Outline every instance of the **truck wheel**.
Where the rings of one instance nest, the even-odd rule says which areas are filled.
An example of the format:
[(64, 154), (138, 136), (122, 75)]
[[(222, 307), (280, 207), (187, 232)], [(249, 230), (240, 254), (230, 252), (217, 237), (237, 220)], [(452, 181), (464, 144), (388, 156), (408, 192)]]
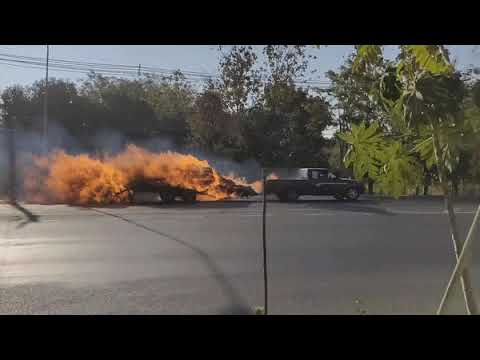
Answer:
[(347, 190), (346, 195), (347, 199), (352, 200), (357, 200), (359, 196), (359, 193), (357, 189), (353, 187)]
[(182, 193), (182, 198), (185, 203), (194, 203), (196, 200), (196, 193), (192, 191), (186, 191)]
[(163, 192), (159, 194), (163, 202), (167, 204), (173, 203), (175, 199), (175, 194), (171, 192)]
[(298, 193), (294, 190), (289, 190), (287, 194), (287, 200), (290, 201), (297, 201), (299, 197)]
[(287, 202), (288, 200), (288, 194), (286, 193), (279, 193), (277, 194), (276, 194), (280, 202)]

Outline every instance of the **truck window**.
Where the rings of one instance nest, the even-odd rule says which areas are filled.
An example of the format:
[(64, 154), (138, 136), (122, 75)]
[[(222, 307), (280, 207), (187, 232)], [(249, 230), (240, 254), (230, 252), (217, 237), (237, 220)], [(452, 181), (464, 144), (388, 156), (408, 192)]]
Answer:
[(314, 180), (318, 180), (324, 178), (326, 178), (328, 175), (328, 171), (324, 170), (310, 170), (310, 178)]

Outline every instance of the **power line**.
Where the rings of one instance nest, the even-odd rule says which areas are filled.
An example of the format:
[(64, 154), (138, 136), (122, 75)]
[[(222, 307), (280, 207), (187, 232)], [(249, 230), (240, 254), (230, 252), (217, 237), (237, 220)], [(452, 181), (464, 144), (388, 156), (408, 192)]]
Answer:
[[(112, 64), (108, 63), (86, 62), (51, 58), (51, 64), (55, 63), (61, 66), (77, 66), (93, 68), (94, 67), (111, 70), (134, 71), (138, 71), (138, 65)], [(202, 72), (183, 70), (175, 70), (151, 66), (147, 66), (143, 65), (142, 68), (149, 72), (156, 72), (161, 73), (174, 74), (179, 71), (185, 75), (190, 75), (195, 77), (210, 78), (218, 78), (218, 75)], [(0, 53), (0, 55), (14, 59), (22, 59), (29, 62), (43, 63), (43, 58), (23, 56), (4, 53)], [(328, 84), (331, 82), (327, 80), (310, 80), (298, 80), (298, 82), (324, 84)]]
[[(131, 74), (138, 74), (138, 66), (115, 65), (92, 63), (72, 62), (64, 60), (51, 59), (51, 64), (59, 69), (66, 70), (79, 70), (85, 72), (89, 72), (97, 70), (108, 73)], [(36, 66), (42, 66), (44, 62), (43, 58), (38, 58), (14, 56), (7, 54), (0, 53), (0, 59), (5, 62), (15, 63), (19, 63)], [(161, 71), (142, 67), (148, 71), (143, 71), (143, 73), (148, 72), (156, 72), (165, 75), (174, 75), (178, 70), (165, 70)], [(187, 73), (187, 75), (194, 76), (198, 76), (196, 75)], [(205, 76), (211, 77), (212, 75), (206, 75)]]
[[(108, 76), (131, 77), (138, 77), (138, 69), (134, 70), (123, 70), (125, 71), (117, 70), (90, 68), (85, 68), (61, 65), (51, 64), (50, 68), (57, 71), (64, 72), (87, 74), (92, 72)], [(19, 61), (0, 58), (0, 64), (2, 64), (21, 68), (36, 69), (43, 69), (43, 65), (39, 63), (27, 61)], [(311, 80), (297, 80), (294, 84), (300, 85), (302, 84), (316, 86), (327, 86), (327, 84), (313, 81)], [(188, 82), (203, 82), (212, 77), (202, 78), (187, 76), (183, 78)], [(173, 76), (173, 74), (161, 74), (150, 72), (142, 71), (142, 75), (160, 75), (163, 77)]]
[[(110, 76), (127, 76), (138, 77), (138, 71), (125, 71), (104, 69), (88, 68), (83, 68), (67, 66), (60, 66), (55, 64), (51, 64), (50, 67), (53, 70), (64, 72), (68, 72), (86, 74), (93, 72)], [(0, 58), (0, 64), (22, 68), (35, 69), (43, 69), (43, 67), (40, 63), (20, 61), (14, 61), (2, 58)], [(202, 79), (198, 79), (186, 78), (187, 81), (203, 81)], [(142, 72), (144, 75), (150, 73)]]
[[(137, 77), (139, 71), (138, 65), (112, 64), (108, 63), (86, 62), (52, 58), (50, 61), (50, 69), (65, 72), (88, 73), (94, 72), (113, 76), (128, 76)], [(204, 81), (210, 79), (218, 79), (219, 75), (190, 71), (175, 70), (149, 66), (141, 66), (143, 75), (151, 75), (170, 76), (175, 75), (180, 72), (184, 76), (187, 81)], [(26, 68), (37, 69), (43, 69), (44, 63), (44, 58), (17, 55), (5, 53), (0, 53), (0, 64), (10, 65), (18, 67), (22, 67), (20, 64)], [(321, 80), (301, 80), (299, 79), (294, 82), (298, 84), (325, 86), (331, 85), (329, 81)]]
[[(52, 58), (51, 63), (59, 68), (66, 69), (71, 69), (91, 71), (97, 69), (104, 71), (126, 73), (135, 72), (138, 74), (138, 65), (111, 64), (105, 63), (86, 62), (57, 59)], [(3, 56), (2, 60), (35, 65), (40, 65), (44, 63), (42, 58), (22, 56), (3, 53), (0, 53), (0, 56)], [(158, 73), (164, 75), (174, 75), (180, 71), (180, 70), (165, 69), (163, 68), (147, 66), (142, 66), (142, 67), (146, 73)], [(190, 77), (208, 78), (217, 77), (217, 75), (190, 71), (181, 71), (182, 74), (192, 76)]]

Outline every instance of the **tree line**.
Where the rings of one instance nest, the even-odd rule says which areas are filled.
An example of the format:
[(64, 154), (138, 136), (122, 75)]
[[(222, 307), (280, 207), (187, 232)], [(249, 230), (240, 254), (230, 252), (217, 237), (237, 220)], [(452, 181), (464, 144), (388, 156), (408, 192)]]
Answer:
[[(68, 149), (72, 138), (77, 146), (90, 151), (102, 150), (94, 140), (97, 133), (117, 132), (132, 142), (153, 139), (160, 137), (169, 139), (174, 149), (184, 151), (194, 148), (240, 162), (252, 158), (263, 166), (282, 167), (329, 166), (337, 170), (345, 167), (344, 159), (352, 145), (337, 136), (326, 138), (323, 132), (330, 127), (337, 127), (337, 135), (351, 131), (362, 124), (368, 127), (373, 124), (388, 132), (390, 136), (402, 136), (404, 120), (398, 106), (390, 106), (389, 101), (405, 92), (395, 81), (408, 75), (405, 65), (412, 56), (408, 51), (401, 50), (396, 60), (388, 60), (378, 55), (372, 47), (358, 46), (339, 68), (325, 73), (331, 84), (327, 89), (320, 89), (296, 82), (306, 74), (311, 58), (307, 46), (268, 45), (260, 48), (245, 45), (220, 48), (218, 71), (219, 76), (206, 82), (200, 87), (193, 86), (180, 71), (169, 77), (142, 75), (135, 79), (116, 78), (94, 73), (77, 82), (51, 78), (48, 85), (48, 105), (49, 121), (60, 125), (69, 134), (62, 146)], [(39, 80), (28, 86), (12, 85), (2, 91), (3, 109), (2, 124), (14, 123), (17, 130), (32, 131), (41, 134), (45, 85), (45, 80)], [(454, 71), (457, 81), (453, 106), (457, 106), (473, 126), (478, 126), (479, 111), (475, 104), (478, 100), (474, 69), (462, 73)], [(465, 148), (455, 154), (456, 160), (447, 176), (456, 192), (461, 182), (478, 182), (480, 178), (480, 152), (478, 148)], [(431, 184), (439, 179), (437, 166), (419, 157), (418, 162), (422, 179), (414, 184), (418, 192), (427, 193)], [(377, 189), (383, 189), (374, 168), (361, 174), (363, 179), (369, 179), (370, 192), (375, 182)], [(441, 92), (454, 85), (445, 83), (439, 87)], [(409, 106), (417, 106), (414, 97), (409, 100)], [(354, 170), (357, 162), (350, 162), (349, 169)], [(398, 64), (403, 64), (403, 73), (398, 70)], [(420, 69), (411, 69), (412, 77)], [(404, 140), (413, 141), (413, 137)]]
[[(323, 136), (323, 131), (334, 123), (329, 104), (324, 95), (311, 88), (298, 86), (295, 81), (305, 73), (309, 58), (306, 46), (265, 46), (262, 50), (264, 62), (259, 60), (258, 50), (250, 46), (234, 46), (220, 56), (218, 78), (209, 80), (200, 88), (193, 86), (180, 71), (169, 77), (143, 75), (135, 79), (115, 78), (92, 73), (78, 83), (60, 79), (50, 79), (48, 85), (48, 114), (49, 122), (58, 124), (84, 149), (96, 151), (93, 141), (96, 133), (114, 131), (120, 133), (131, 141), (151, 139), (157, 137), (168, 138), (176, 149), (187, 151), (192, 147), (238, 161), (253, 159), (266, 166), (328, 166), (328, 148), (331, 142)], [(41, 134), (45, 81), (39, 80), (28, 86), (15, 85), (4, 89), (1, 95), (4, 110), (3, 123), (14, 123), (17, 130), (32, 131)]]

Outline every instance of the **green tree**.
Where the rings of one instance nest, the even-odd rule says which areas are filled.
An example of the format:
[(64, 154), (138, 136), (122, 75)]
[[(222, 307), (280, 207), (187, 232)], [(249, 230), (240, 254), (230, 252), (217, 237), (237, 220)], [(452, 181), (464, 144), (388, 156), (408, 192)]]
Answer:
[(193, 90), (181, 73), (177, 72), (172, 77), (164, 77), (146, 76), (134, 80), (120, 79), (107, 77), (97, 74), (90, 74), (87, 80), (82, 83), (80, 92), (88, 101), (92, 110), (95, 109), (98, 128), (114, 129), (132, 138), (150, 138), (160, 135), (170, 137), (177, 146), (184, 146), (188, 134), (187, 119), (193, 109), (194, 95)]
[(155, 114), (151, 106), (147, 103), (145, 89), (141, 81), (111, 78), (104, 77), (100, 75), (92, 74), (87, 81), (83, 82), (81, 91), (83, 95), (90, 99), (91, 103), (95, 104), (94, 108), (99, 109), (102, 116), (99, 123), (95, 125), (96, 129), (114, 129), (131, 138), (145, 138), (151, 136), (155, 125), (156, 119)]
[[(459, 236), (449, 179), (458, 165), (460, 154), (478, 139), (479, 133), (469, 122), (465, 120), (463, 102), (465, 95), (464, 83), (449, 61), (448, 53), (443, 46), (418, 45), (405, 45), (400, 47), (400, 54), (395, 65), (395, 76), (385, 74), (381, 95), (384, 104), (389, 110), (391, 115), (388, 127), (384, 128), (374, 124), (369, 127), (364, 125), (340, 136), (351, 146), (346, 158), (347, 164), (353, 164), (356, 175), (360, 176), (367, 169), (382, 185), (384, 191), (397, 196), (407, 187), (415, 183), (422, 177), (421, 168), (416, 164), (416, 159), (421, 158), (429, 168), (436, 166), (438, 173), (438, 178), (445, 200), (455, 254), (458, 261), (463, 244)], [(377, 63), (381, 55), (381, 46), (361, 45), (357, 47), (357, 56), (354, 62), (354, 69), (361, 72), (372, 63)], [(465, 268), (461, 277), (461, 284), (468, 313), (479, 313), (474, 295), (469, 268)], [(398, 88), (397, 97), (392, 95), (385, 89)], [(445, 302), (443, 300), (438, 311), (443, 312)], [(450, 283), (445, 295), (451, 295)]]
[(31, 129), (34, 125), (32, 122), (30, 111), (30, 102), (28, 92), (25, 88), (19, 85), (16, 85), (5, 88), (1, 95), (3, 103), (3, 120), (7, 123), (14, 120), (16, 128)]
[[(131, 80), (103, 76), (99, 74), (92, 73), (78, 84), (68, 81), (52, 78), (49, 82), (49, 123), (53, 129), (56, 124), (67, 131), (69, 138), (51, 135), (52, 145), (67, 148), (72, 144), (93, 150), (95, 134), (100, 131), (115, 131), (134, 141), (154, 138), (159, 135), (169, 137), (177, 146), (183, 146), (188, 135), (187, 118), (192, 113), (195, 95), (191, 87), (181, 73), (177, 73), (170, 77), (163, 78), (146, 76)], [(25, 87), (16, 86), (5, 89), (2, 94), (5, 107), (6, 116), (14, 117), (19, 129), (42, 132), (42, 125), (45, 82), (42, 80)]]
[[(362, 122), (369, 124), (374, 121), (384, 126), (386, 125), (386, 117), (389, 115), (379, 101), (379, 83), (382, 75), (386, 73), (390, 63), (380, 58), (370, 66), (364, 66), (361, 71), (354, 71), (355, 57), (351, 54), (337, 72), (329, 71), (325, 74), (331, 82), (331, 86), (325, 92), (336, 100), (333, 107), (337, 114), (336, 123), (340, 133), (351, 129), (352, 125)], [(369, 189), (369, 193), (373, 193), (373, 181), (367, 172), (364, 176), (368, 179)], [(346, 151), (344, 143), (340, 142), (340, 154), (343, 159)]]
[[(83, 112), (84, 108), (75, 83), (61, 79), (51, 78), (48, 84), (48, 120), (51, 129), (55, 125), (61, 126), (70, 135), (77, 140), (80, 145), (85, 145), (88, 140), (88, 130), (91, 126), (90, 120), (87, 113)], [(42, 125), (43, 112), (45, 88), (45, 81), (41, 80), (33, 83), (28, 89), (30, 96), (30, 104), (32, 120), (35, 122), (35, 128), (40, 129)], [(49, 136), (53, 146), (58, 146), (67, 148), (71, 145), (67, 139), (53, 138)]]
[(293, 85), (296, 79), (303, 76), (307, 69), (309, 60), (313, 56), (306, 53), (306, 46), (300, 45), (268, 45), (263, 48), (263, 54), (265, 59), (265, 63), (261, 68), (262, 78), (266, 85), (279, 84), (286, 84)]
[(218, 87), (223, 96), (225, 105), (229, 112), (242, 115), (250, 106), (256, 102), (261, 90), (261, 82), (260, 73), (257, 67), (257, 61), (258, 57), (252, 46), (233, 46), (228, 52), (221, 57), (219, 63), (220, 77), (218, 83)]
[(227, 115), (222, 131), (225, 139), (222, 146), (224, 150), (223, 153), (229, 153), (230, 156), (238, 160), (243, 160), (249, 153), (243, 129), (245, 128), (247, 120), (247, 114), (249, 110), (256, 105), (261, 94), (262, 84), (257, 62), (258, 58), (257, 54), (252, 46), (232, 46), (227, 53), (223, 53), (223, 47), (220, 45), (219, 49), (221, 53), (219, 64), (219, 71), (220, 75), (218, 80), (212, 83), (217, 90), (222, 99), (224, 110)]
[[(327, 143), (322, 133), (332, 122), (329, 105), (323, 98), (308, 93), (308, 90), (295, 87), (293, 84), (283, 83), (275, 83), (265, 88), (265, 101), (260, 108), (260, 112), (253, 112), (253, 114), (263, 113), (262, 119), (257, 130), (255, 117), (251, 117), (248, 139), (258, 142), (263, 147), (268, 146), (263, 153), (263, 160), (271, 165), (275, 163), (284, 166), (294, 167), (303, 166), (325, 166), (328, 162), (325, 150)], [(265, 126), (270, 127), (265, 130)]]
[(308, 88), (301, 88), (296, 85), (296, 80), (305, 74), (310, 56), (306, 54), (306, 46), (268, 45), (262, 49), (264, 64), (258, 69), (262, 81), (257, 100), (249, 113), (243, 128), (244, 138), (250, 155), (256, 155), (257, 159), (268, 166), (325, 166), (328, 161), (325, 149), (327, 143), (322, 133), (332, 122), (329, 104), (325, 99)]
[[(465, 115), (465, 121), (472, 129), (475, 133), (480, 133), (480, 80), (470, 82), (467, 86), (467, 94), (464, 101)], [(480, 183), (480, 140), (473, 143), (470, 151), (463, 151), (461, 159), (463, 165), (461, 170), (460, 177), (464, 177), (474, 183)]]
[(381, 107), (378, 101), (378, 87), (381, 76), (386, 72), (389, 64), (385, 61), (381, 61), (376, 65), (375, 69), (369, 72), (361, 72), (353, 70), (354, 60), (353, 54), (344, 63), (337, 72), (329, 70), (326, 74), (327, 78), (331, 81), (331, 85), (326, 92), (335, 98), (336, 103), (334, 108), (339, 110), (340, 114), (338, 119), (340, 131), (345, 131), (349, 129), (351, 124), (358, 124), (363, 121), (368, 124), (373, 121), (379, 122), (381, 124), (385, 124), (387, 115), (383, 107)]
[(258, 49), (248, 46), (234, 46), (221, 55), (219, 67), (220, 79), (211, 82), (197, 98), (194, 114), (189, 122), (192, 142), (212, 151), (220, 151), (238, 160), (253, 158), (264, 164), (281, 164), (281, 166), (310, 166), (317, 164), (325, 165), (326, 157), (324, 153), (325, 141), (322, 132), (332, 122), (328, 104), (321, 96), (316, 96), (308, 89), (296, 87), (295, 80), (303, 75), (308, 63), (308, 57), (305, 52), (305, 46), (287, 46), (269, 45), (261, 48), (262, 64), (259, 59)]
[(156, 120), (154, 128), (156, 134), (167, 134), (177, 146), (182, 147), (187, 144), (189, 135), (188, 118), (194, 110), (195, 94), (192, 87), (181, 72), (176, 72), (173, 76), (159, 79), (151, 76), (146, 78), (143, 82), (145, 89), (145, 100), (151, 107), (155, 114)]
[(202, 93), (197, 96), (194, 106), (194, 110), (188, 120), (191, 138), (190, 143), (206, 150), (219, 154), (235, 158), (240, 145), (240, 138), (241, 134), (238, 122), (236, 120), (228, 110), (226, 106), (221, 92), (212, 81), (206, 87)]

